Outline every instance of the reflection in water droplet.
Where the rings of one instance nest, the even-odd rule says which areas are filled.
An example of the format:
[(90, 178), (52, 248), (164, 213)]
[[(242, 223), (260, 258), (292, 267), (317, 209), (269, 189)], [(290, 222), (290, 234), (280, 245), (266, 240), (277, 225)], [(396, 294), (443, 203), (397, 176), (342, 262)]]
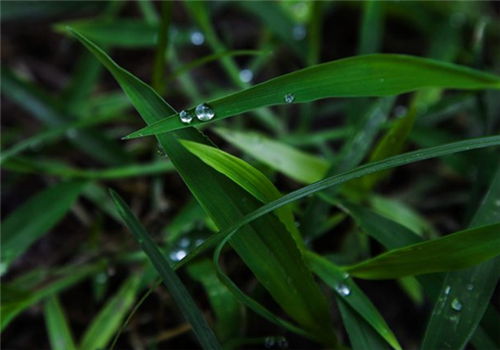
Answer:
[(179, 113), (179, 118), (182, 123), (188, 124), (192, 121), (193, 117), (193, 116), (190, 112), (183, 110)]
[(179, 250), (171, 252), (169, 256), (171, 260), (176, 262), (181, 260), (187, 255), (186, 251), (182, 250)]
[(240, 71), (239, 76), (240, 80), (245, 83), (246, 83), (250, 82), (253, 78), (253, 72), (249, 69), (244, 69)]
[(451, 289), (451, 287), (450, 286), (446, 286), (444, 291), (445, 295), (448, 295), (450, 293)]
[(342, 278), (344, 279), (348, 279), (350, 277), (349, 273), (345, 272), (343, 272)]
[(216, 115), (215, 114), (211, 107), (204, 103), (202, 103), (197, 106), (195, 110), (196, 117), (201, 121), (207, 121), (212, 119)]
[(295, 95), (291, 93), (289, 93), (284, 96), (284, 101), (289, 104), (289, 103), (293, 103), (295, 99)]
[(190, 36), (191, 43), (196, 46), (198, 46), (203, 45), (203, 44), (205, 40), (204, 36), (201, 32), (197, 31), (193, 31)]
[(292, 35), (295, 40), (303, 40), (306, 36), (307, 32), (305, 27), (302, 25), (298, 25), (294, 26), (292, 31)]
[(347, 285), (343, 284), (338, 284), (335, 288), (338, 293), (344, 296), (347, 296), (351, 294), (351, 291)]
[(451, 303), (451, 308), (456, 311), (461, 311), (463, 306), (461, 302), (456, 298), (454, 298)]

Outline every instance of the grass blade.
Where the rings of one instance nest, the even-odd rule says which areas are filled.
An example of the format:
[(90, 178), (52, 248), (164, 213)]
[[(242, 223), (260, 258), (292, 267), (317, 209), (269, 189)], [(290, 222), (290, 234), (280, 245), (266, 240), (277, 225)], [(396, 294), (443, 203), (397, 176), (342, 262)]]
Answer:
[(329, 164), (327, 161), (299, 150), (280, 142), (270, 139), (259, 133), (246, 132), (242, 132), (221, 128), (215, 128), (216, 133), (228, 142), (254, 157), (274, 169), (283, 173), (301, 183), (311, 183), (322, 179), (328, 170)]
[(44, 312), (47, 330), (52, 350), (76, 350), (76, 348), (70, 328), (62, 307), (56, 295), (49, 297), (45, 304)]
[[(425, 334), (422, 349), (432, 349), (436, 348), (449, 349), (459, 349), (464, 348), (481, 320), (497, 284), (500, 273), (500, 258), (498, 257), (476, 267), (462, 271), (448, 273), (445, 278)], [(500, 212), (498, 208), (498, 201), (500, 197), (500, 167), (499, 167), (485, 196), (474, 217), (470, 226), (474, 227), (500, 221)], [(500, 237), (500, 227), (495, 234)], [(496, 243), (497, 250), (500, 245)], [(455, 308), (452, 307), (455, 300)]]
[(86, 183), (81, 181), (72, 181), (70, 182), (64, 182), (39, 192), (18, 208), (12, 213), (2, 222), (1, 251), (1, 269), (0, 274), (4, 273), (15, 259), (26, 251), (32, 243), (33, 243), (57, 224), (66, 214), (83, 189)]
[(372, 279), (388, 279), (421, 274), (454, 270), (469, 267), (494, 257), (500, 253), (500, 223), (462, 231), (436, 239), (389, 251), (376, 257), (345, 268), (351, 274), (359, 278)]
[(356, 312), (365, 321), (394, 349), (401, 349), (397, 339), (375, 307), (362, 291), (344, 271), (331, 262), (320, 256), (308, 250), (306, 256), (308, 262), (314, 272), (328, 285), (337, 293), (337, 299), (341, 300)]
[[(304, 263), (300, 252), (292, 238), (278, 219), (273, 215), (266, 215), (242, 230), (240, 236), (233, 237), (231, 244), (239, 255), (277, 302), (293, 319), (316, 335), (319, 340), (329, 336), (329, 344), (336, 343), (325, 298)], [(194, 128), (158, 136), (158, 140), (193, 194), (218, 227), (222, 228), (231, 226), (246, 214), (256, 209), (261, 203), (226, 177), (206, 165), (188, 151), (179, 142), (177, 138), (208, 144), (208, 139)], [(84, 45), (107, 67), (117, 80), (145, 121), (150, 124), (175, 111), (148, 86), (112, 61), (104, 52), (80, 34), (73, 32)], [(206, 245), (198, 248), (206, 250)]]
[(175, 273), (164, 256), (159, 250), (148, 234), (129, 209), (121, 197), (111, 190), (111, 195), (120, 214), (123, 220), (150, 259), (163, 280), (165, 285), (187, 320), (191, 325), (194, 332), (198, 340), (204, 349), (221, 349), (220, 344), (205, 320), (202, 313), (198, 308), (180, 279)]
[(81, 350), (93, 350), (101, 348), (105, 348), (112, 338), (115, 333), (119, 328), (123, 319), (126, 315), (128, 311), (133, 305), (135, 297), (140, 285), (141, 275), (133, 275), (124, 282), (116, 294), (112, 297), (108, 301), (88, 327), (83, 336), (79, 348)]
[[(281, 104), (285, 104), (284, 95), (293, 94), (295, 103), (308, 102), (324, 98), (335, 97), (391, 96), (429, 87), (435, 87), (459, 89), (500, 89), (500, 77), (461, 66), (429, 59), (403, 55), (383, 54), (371, 54), (373, 55), (358, 56), (342, 59), (310, 67), (275, 78), (222, 98), (216, 99), (208, 102), (215, 113), (215, 118), (211, 121), (216, 121), (261, 107)], [(177, 114), (172, 114), (149, 126), (126, 136), (128, 139), (167, 132), (188, 127), (180, 121)], [(195, 125), (206, 123), (194, 119), (191, 125)], [(195, 113), (193, 108), (190, 112)]]
[[(251, 194), (261, 202), (266, 203), (278, 199), (282, 195), (267, 177), (254, 167), (242, 160), (214, 147), (190, 141), (183, 140), (181, 142), (188, 150), (199, 158), (208, 165), (225, 175)], [(282, 207), (276, 211), (276, 214), (292, 235), (296, 242), (298, 247), (303, 248), (304, 244), (300, 234), (297, 229), (291, 208), (287, 207)]]

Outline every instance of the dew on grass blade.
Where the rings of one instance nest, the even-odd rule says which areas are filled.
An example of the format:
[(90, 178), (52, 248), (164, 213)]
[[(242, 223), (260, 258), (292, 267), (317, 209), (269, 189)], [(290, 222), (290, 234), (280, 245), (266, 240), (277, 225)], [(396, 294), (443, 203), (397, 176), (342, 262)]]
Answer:
[(193, 117), (193, 116), (190, 112), (183, 110), (179, 113), (179, 118), (182, 123), (188, 124), (192, 121)]
[(456, 311), (458, 312), (461, 311), (463, 306), (461, 302), (456, 298), (454, 298), (451, 303), (451, 308)]
[(185, 250), (175, 250), (170, 253), (169, 256), (172, 261), (177, 262), (183, 259), (187, 254)]
[(190, 36), (190, 40), (192, 44), (196, 46), (200, 46), (204, 44), (205, 39), (204, 35), (201, 32), (197, 31), (193, 31)]
[(287, 104), (293, 103), (295, 99), (295, 95), (293, 93), (289, 93), (285, 95), (284, 98), (285, 103), (289, 103)]
[(302, 25), (297, 25), (293, 27), (292, 31), (292, 35), (295, 40), (300, 41), (298, 40), (303, 40), (305, 37), (307, 32), (305, 27)]
[(347, 296), (350, 295), (351, 291), (347, 285), (343, 284), (337, 284), (339, 285), (335, 286), (336, 291), (343, 296)]
[(211, 107), (204, 103), (202, 103), (197, 106), (195, 110), (196, 117), (201, 121), (208, 121), (212, 119), (215, 115), (215, 114)]
[(448, 295), (450, 293), (451, 289), (451, 287), (450, 286), (446, 286), (444, 291), (445, 295)]
[(240, 71), (239, 76), (240, 80), (245, 83), (246, 83), (250, 82), (253, 78), (253, 72), (249, 69), (244, 69)]
[(282, 336), (276, 336), (278, 337), (270, 336), (265, 338), (264, 345), (266, 349), (284, 349), (288, 348), (288, 342), (286, 338)]

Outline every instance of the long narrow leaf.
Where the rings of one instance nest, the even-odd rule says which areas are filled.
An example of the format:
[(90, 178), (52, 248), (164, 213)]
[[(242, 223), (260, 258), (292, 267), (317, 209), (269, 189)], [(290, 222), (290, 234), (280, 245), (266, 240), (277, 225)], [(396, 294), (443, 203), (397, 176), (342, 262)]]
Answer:
[(45, 315), (46, 324), (52, 350), (76, 350), (76, 348), (70, 328), (62, 307), (56, 295), (54, 295), (48, 299), (45, 303), (44, 315)]
[(221, 349), (219, 342), (208, 325), (201, 312), (185, 287), (156, 245), (119, 195), (111, 190), (111, 195), (120, 214), (124, 222), (137, 240), (153, 264), (163, 280), (165, 285), (187, 320), (191, 325), (194, 332), (198, 340), (204, 349)]
[[(465, 67), (433, 60), (411, 56), (387, 54), (374, 54), (370, 55), (351, 57), (314, 66), (278, 77), (233, 94), (208, 102), (215, 114), (213, 122), (261, 107), (285, 103), (285, 94), (296, 103), (311, 101), (331, 97), (390, 96), (404, 93), (427, 87), (437, 87), (459, 89), (500, 89), (500, 77)], [(177, 114), (173, 114), (154, 124), (130, 134), (125, 138), (132, 138), (162, 133), (183, 128), (188, 126), (180, 121)], [(194, 120), (191, 125), (198, 125), (205, 122)]]
[(457, 232), (441, 238), (420, 243), (389, 251), (376, 257), (346, 268), (349, 273), (359, 278), (372, 279), (389, 279), (407, 276), (462, 269), (492, 258), (500, 254), (500, 223)]

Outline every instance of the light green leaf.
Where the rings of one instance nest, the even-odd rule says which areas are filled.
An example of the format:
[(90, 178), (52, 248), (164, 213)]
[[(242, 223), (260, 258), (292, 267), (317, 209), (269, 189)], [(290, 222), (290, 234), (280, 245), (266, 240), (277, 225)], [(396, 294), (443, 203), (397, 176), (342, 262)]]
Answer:
[[(336, 97), (391, 96), (429, 87), (437, 87), (455, 89), (500, 89), (500, 77), (478, 71), (465, 67), (439, 61), (411, 56), (390, 54), (373, 54), (347, 58), (313, 66), (272, 79), (249, 88), (227, 96), (207, 102), (216, 115), (212, 121), (216, 121), (261, 107), (285, 103), (284, 96), (292, 93), (295, 103), (302, 103), (330, 97)], [(177, 114), (172, 114), (149, 126), (130, 134), (125, 138), (133, 138), (162, 133), (187, 127), (187, 125), (181, 122)], [(198, 125), (206, 123), (195, 119), (190, 125)], [(188, 110), (194, 113), (194, 108)]]
[(227, 141), (274, 169), (283, 173), (301, 183), (311, 183), (322, 179), (328, 170), (329, 164), (327, 161), (287, 145), (281, 142), (270, 139), (261, 134), (250, 132), (242, 132), (221, 128), (216, 128), (216, 133)]
[(55, 295), (48, 298), (48, 299), (45, 303), (44, 313), (47, 330), (52, 350), (76, 350), (76, 348), (70, 328), (63, 309), (56, 295)]
[(444, 237), (392, 250), (373, 258), (345, 268), (351, 274), (359, 278), (372, 279), (389, 279), (407, 276), (462, 269), (492, 258), (500, 253), (500, 223), (457, 232)]
[(115, 295), (110, 298), (90, 324), (83, 335), (79, 348), (81, 350), (93, 350), (106, 347), (120, 326), (122, 321), (135, 301), (135, 297), (140, 285), (141, 275), (131, 275), (122, 285)]

